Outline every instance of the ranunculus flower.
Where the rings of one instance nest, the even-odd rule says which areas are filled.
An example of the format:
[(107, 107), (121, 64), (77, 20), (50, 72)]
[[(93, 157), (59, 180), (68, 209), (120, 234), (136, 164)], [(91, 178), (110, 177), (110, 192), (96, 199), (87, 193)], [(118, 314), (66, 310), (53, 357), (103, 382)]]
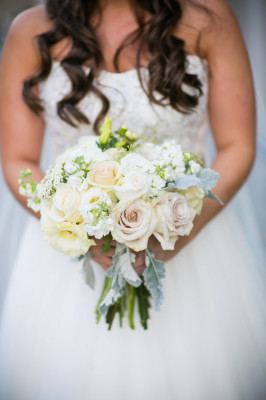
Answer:
[(111, 215), (115, 222), (113, 231), (112, 232), (113, 238), (119, 242), (125, 244), (136, 251), (140, 251), (146, 249), (148, 240), (152, 234), (157, 223), (157, 220), (155, 212), (151, 204), (141, 199), (139, 199), (132, 202), (126, 202), (122, 201), (117, 204), (112, 211)]
[(56, 188), (56, 192), (50, 200), (43, 202), (41, 210), (42, 213), (46, 213), (48, 217), (57, 222), (67, 221), (72, 222), (80, 222), (82, 219), (78, 210), (81, 202), (81, 193), (74, 187), (70, 185), (64, 183), (60, 183)]
[(204, 190), (203, 189), (196, 186), (191, 186), (184, 191), (184, 194), (188, 201), (191, 208), (193, 208), (196, 212), (198, 216), (201, 212), (202, 207), (203, 203), (203, 200), (205, 196)]
[(66, 222), (56, 223), (48, 218), (42, 218), (41, 223), (42, 230), (44, 231), (44, 237), (50, 246), (59, 251), (71, 257), (78, 257), (85, 254), (89, 249), (91, 245), (95, 245), (94, 240), (88, 238), (87, 233), (83, 229), (82, 225), (74, 223)]
[(137, 170), (133, 170), (133, 171), (128, 173), (120, 182), (120, 186), (116, 186), (114, 189), (115, 193), (119, 200), (134, 200), (148, 194), (151, 184), (151, 176)]
[(196, 214), (196, 212), (191, 208), (189, 206), (187, 199), (179, 193), (167, 193), (163, 192), (159, 198), (157, 203), (155, 204), (155, 208), (158, 219), (158, 223), (155, 230), (154, 235), (158, 240), (161, 244), (163, 250), (173, 250), (175, 243), (179, 236), (187, 235), (191, 232), (193, 225), (193, 220)]
[(100, 161), (95, 163), (92, 170), (88, 175), (87, 179), (89, 183), (93, 186), (96, 186), (108, 189), (112, 189), (117, 183), (121, 175), (121, 169), (119, 164), (118, 162), (109, 160), (111, 161)]

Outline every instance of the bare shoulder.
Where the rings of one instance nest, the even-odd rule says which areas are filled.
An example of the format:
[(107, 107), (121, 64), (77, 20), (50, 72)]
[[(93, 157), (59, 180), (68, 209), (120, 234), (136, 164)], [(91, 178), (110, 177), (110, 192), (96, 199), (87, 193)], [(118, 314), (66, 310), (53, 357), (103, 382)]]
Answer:
[(185, 40), (188, 52), (197, 53), (197, 45), (201, 45), (199, 49), (203, 58), (210, 58), (211, 52), (226, 40), (241, 41), (242, 36), (240, 30), (239, 25), (232, 9), (225, 0), (199, 0), (194, 3), (187, 2), (186, 0), (181, 0), (183, 15), (179, 25), (176, 30), (175, 34), (180, 36)]
[(2, 58), (2, 64), (6, 62), (9, 63), (13, 60), (17, 59), (18, 61), (33, 67), (29, 69), (35, 69), (38, 67), (40, 60), (36, 37), (41, 34), (51, 29), (51, 25), (44, 6), (40, 5), (29, 9), (19, 14), (13, 21), (10, 27), (4, 47)]
[(40, 5), (28, 9), (24, 11), (17, 15), (17, 16), (13, 21), (10, 28), (10, 34), (17, 36), (23, 35), (24, 36), (33, 37), (46, 31), (51, 28), (51, 23), (46, 12), (44, 5)]

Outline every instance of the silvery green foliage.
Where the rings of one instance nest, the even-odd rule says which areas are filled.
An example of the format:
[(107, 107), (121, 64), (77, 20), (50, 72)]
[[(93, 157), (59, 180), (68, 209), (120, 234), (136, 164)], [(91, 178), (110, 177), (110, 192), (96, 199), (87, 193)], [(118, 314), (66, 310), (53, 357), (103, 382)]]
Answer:
[(87, 253), (84, 258), (83, 265), (83, 272), (84, 278), (87, 284), (93, 289), (95, 288), (95, 282), (96, 282), (94, 270), (91, 262), (91, 258), (89, 254)]
[(202, 186), (201, 186), (204, 190), (206, 192), (210, 191), (211, 189), (215, 187), (220, 175), (216, 172), (208, 168), (204, 169), (202, 169), (197, 173), (197, 177), (201, 180), (202, 184)]
[(164, 262), (155, 259), (153, 252), (149, 249), (146, 249), (146, 262), (147, 266), (143, 274), (144, 280), (145, 285), (150, 292), (153, 298), (155, 306), (157, 312), (162, 303), (164, 297), (163, 292), (163, 288), (161, 280), (165, 277), (166, 273), (165, 272)]
[(192, 186), (196, 186), (203, 189), (205, 193), (206, 197), (208, 197), (218, 202), (222, 205), (224, 204), (219, 198), (219, 197), (212, 193), (211, 189), (215, 187), (217, 182), (219, 178), (219, 174), (212, 170), (208, 168), (206, 169), (202, 169), (196, 174), (188, 175), (181, 177), (177, 178), (175, 181), (171, 182), (167, 185), (167, 191), (173, 191), (176, 189), (181, 190), (185, 190)]
[(122, 296), (125, 284), (127, 282), (133, 286), (137, 287), (141, 285), (142, 281), (133, 268), (132, 264), (135, 260), (135, 256), (129, 249), (125, 244), (117, 243), (116, 248), (115, 254), (113, 257), (113, 266), (107, 270), (107, 277), (111, 278), (113, 279), (111, 288), (99, 307), (100, 314), (105, 314), (110, 306), (114, 304), (118, 298)]
[(202, 187), (202, 184), (201, 179), (194, 175), (185, 175), (187, 176), (180, 177), (178, 178), (174, 181), (169, 184), (168, 185), (168, 189), (173, 190), (173, 188), (175, 188), (181, 190), (185, 190), (189, 187), (193, 186)]
[(212, 199), (213, 200), (217, 201), (219, 204), (224, 205), (224, 204), (220, 198), (216, 195), (210, 191), (209, 190), (206, 194), (206, 197), (208, 197)]

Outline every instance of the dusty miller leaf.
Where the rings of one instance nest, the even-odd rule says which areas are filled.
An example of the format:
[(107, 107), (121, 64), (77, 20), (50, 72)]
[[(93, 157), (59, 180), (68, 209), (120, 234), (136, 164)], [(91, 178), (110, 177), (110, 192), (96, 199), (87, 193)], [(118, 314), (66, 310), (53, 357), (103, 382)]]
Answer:
[(144, 280), (145, 285), (150, 292), (153, 298), (155, 306), (157, 312), (162, 303), (164, 297), (163, 292), (163, 288), (161, 280), (165, 277), (165, 271), (164, 262), (155, 259), (153, 252), (149, 249), (146, 249), (146, 260), (147, 266), (143, 274)]
[(87, 284), (93, 289), (95, 288), (95, 283), (96, 281), (93, 267), (91, 261), (90, 255), (86, 255), (83, 262), (83, 272), (84, 278)]
[(219, 204), (224, 205), (224, 204), (220, 198), (216, 195), (210, 191), (209, 190), (206, 194), (206, 197), (208, 197), (212, 199), (213, 200), (217, 201)]
[(186, 190), (187, 188), (192, 186), (203, 187), (201, 179), (194, 175), (186, 175), (186, 176), (178, 178), (174, 181), (169, 184), (168, 187), (171, 190), (173, 187), (180, 190)]
[(137, 287), (141, 285), (142, 281), (132, 266), (132, 264), (135, 260), (135, 255), (129, 251), (129, 248), (125, 245), (117, 242), (115, 254), (113, 257), (113, 266), (107, 270), (107, 277), (113, 278), (112, 285), (107, 295), (103, 300), (99, 307), (100, 314), (105, 314), (110, 306), (114, 304), (118, 298), (122, 296), (125, 284), (127, 282), (133, 286)]
[(197, 177), (201, 180), (203, 189), (207, 192), (211, 190), (211, 189), (215, 187), (220, 175), (216, 172), (208, 168), (204, 169), (202, 169), (197, 173)]

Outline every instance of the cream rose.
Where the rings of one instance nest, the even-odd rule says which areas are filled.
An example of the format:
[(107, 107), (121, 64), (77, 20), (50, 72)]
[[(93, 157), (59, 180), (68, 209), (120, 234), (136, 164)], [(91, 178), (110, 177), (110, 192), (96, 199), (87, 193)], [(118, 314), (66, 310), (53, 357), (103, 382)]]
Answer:
[(114, 191), (119, 200), (134, 200), (148, 194), (152, 181), (151, 176), (137, 170), (138, 171), (133, 171), (129, 173), (121, 180), (120, 185), (115, 187)]
[(41, 212), (47, 214), (47, 216), (56, 222), (68, 221), (71, 222), (80, 222), (82, 219), (78, 210), (81, 203), (81, 193), (75, 188), (67, 184), (61, 183), (56, 187), (56, 192), (50, 200), (43, 203), (41, 210)]
[(112, 232), (113, 238), (119, 242), (125, 244), (136, 251), (140, 251), (146, 249), (148, 240), (152, 234), (157, 223), (157, 220), (155, 212), (151, 204), (140, 199), (132, 202), (119, 202), (113, 209), (111, 216), (114, 220), (114, 228)]
[(41, 223), (42, 230), (44, 231), (44, 237), (48, 244), (56, 250), (61, 252), (71, 257), (78, 257), (85, 254), (89, 249), (91, 245), (95, 245), (95, 242), (93, 240), (89, 239), (81, 224), (77, 224), (68, 222), (55, 223), (55, 222), (48, 218), (42, 218)]
[(111, 189), (116, 185), (118, 181), (121, 176), (121, 171), (119, 163), (115, 161), (98, 161), (93, 165), (93, 169), (92, 170), (88, 175), (87, 179), (89, 184), (93, 185), (91, 186), (96, 186), (108, 189), (108, 188)]
[(154, 235), (158, 240), (161, 244), (163, 250), (173, 250), (175, 243), (179, 236), (187, 235), (191, 232), (193, 225), (193, 220), (196, 214), (196, 212), (191, 208), (189, 206), (187, 199), (179, 193), (167, 193), (163, 192), (159, 198), (155, 206), (156, 213), (158, 218), (158, 223), (155, 230)]

